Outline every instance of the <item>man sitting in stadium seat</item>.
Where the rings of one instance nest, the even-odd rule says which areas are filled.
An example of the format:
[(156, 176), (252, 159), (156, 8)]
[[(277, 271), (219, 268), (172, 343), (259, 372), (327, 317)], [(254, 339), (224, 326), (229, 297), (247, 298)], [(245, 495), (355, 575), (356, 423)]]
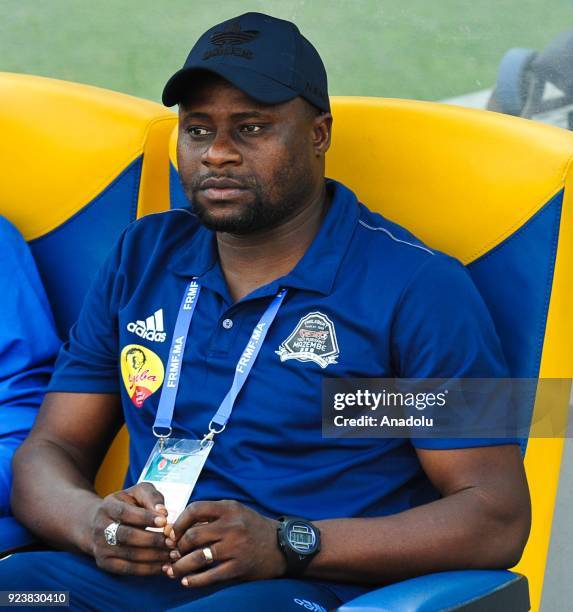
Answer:
[[(68, 551), (17, 554), (0, 563), (0, 589), (68, 589), (75, 607), (212, 610), (299, 610), (307, 604), (328, 610), (378, 585), (426, 573), (458, 568), (504, 568), (517, 563), (527, 538), (530, 520), (528, 489), (516, 440), (323, 438), (321, 434), (321, 385), (324, 377), (503, 377), (508, 374), (499, 341), (483, 301), (461, 263), (422, 244), (406, 230), (369, 211), (346, 186), (324, 178), (324, 158), (330, 144), (332, 122), (324, 67), (317, 52), (292, 23), (250, 12), (212, 28), (194, 46), (183, 68), (168, 81), (162, 98), (167, 105), (179, 104), (178, 162), (181, 180), (193, 207), (148, 216), (127, 227), (95, 281), (61, 355), (37, 424), (17, 456), (14, 503), (18, 518), (52, 546)], [(93, 477), (112, 438), (125, 420), (130, 434), (130, 465), (125, 489), (102, 499), (93, 491)], [(189, 505), (177, 517), (176, 507), (194, 476), (198, 476)], [(182, 474), (189, 458), (187, 477), (163, 483), (161, 474)], [(170, 432), (188, 451), (177, 454)], [(368, 146), (368, 125), (356, 124)], [(136, 483), (141, 473), (159, 484)]]
[[(29, 433), (43, 398), (60, 344), (47, 298), (33, 258), (26, 243), (15, 227), (4, 218), (0, 216), (0, 243), (2, 251), (2, 265), (0, 269), (0, 293), (2, 301), (0, 329), (0, 518), (10, 515), (10, 491), (12, 479), (11, 463), (13, 454)], [(2, 541), (1, 522), (0, 524), (0, 545)]]

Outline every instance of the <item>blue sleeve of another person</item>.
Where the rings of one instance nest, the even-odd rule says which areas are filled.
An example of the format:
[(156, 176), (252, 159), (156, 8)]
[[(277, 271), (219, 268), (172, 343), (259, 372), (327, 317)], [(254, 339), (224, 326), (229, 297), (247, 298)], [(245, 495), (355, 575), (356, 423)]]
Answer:
[(0, 269), (1, 320), (0, 329), (0, 516), (10, 515), (9, 498), (11, 483), (11, 460), (15, 450), (26, 437), (33, 423), (46, 390), (60, 343), (46, 295), (33, 258), (26, 243), (15, 227), (5, 219), (0, 216), (0, 242), (3, 254)]
[[(403, 292), (393, 325), (393, 355), (400, 377), (417, 379), (430, 378), (510, 378), (501, 344), (488, 309), (465, 267), (456, 259), (437, 253), (425, 261), (415, 273)], [(519, 443), (515, 438), (416, 438), (411, 441), (418, 448), (443, 449)]]

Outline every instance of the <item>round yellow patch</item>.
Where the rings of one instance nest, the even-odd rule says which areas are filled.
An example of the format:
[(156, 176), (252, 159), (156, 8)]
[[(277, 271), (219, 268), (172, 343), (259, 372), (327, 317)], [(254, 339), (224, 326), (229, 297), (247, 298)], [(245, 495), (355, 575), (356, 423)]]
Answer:
[(134, 344), (124, 346), (121, 352), (121, 369), (123, 381), (130, 399), (136, 407), (141, 408), (145, 400), (156, 391), (161, 385), (164, 379), (164, 366), (159, 356), (145, 346)]

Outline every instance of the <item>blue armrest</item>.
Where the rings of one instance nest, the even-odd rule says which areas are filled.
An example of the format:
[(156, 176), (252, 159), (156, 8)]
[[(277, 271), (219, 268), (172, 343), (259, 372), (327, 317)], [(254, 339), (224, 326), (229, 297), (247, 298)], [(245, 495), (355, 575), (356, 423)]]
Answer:
[(12, 517), (0, 518), (0, 556), (19, 548), (32, 544), (36, 541), (35, 537), (25, 528)]
[(339, 612), (435, 612), (439, 610), (492, 611), (526, 611), (530, 609), (527, 579), (523, 576), (506, 570), (463, 570), (438, 573), (421, 576), (372, 591), (345, 604), (338, 609)]

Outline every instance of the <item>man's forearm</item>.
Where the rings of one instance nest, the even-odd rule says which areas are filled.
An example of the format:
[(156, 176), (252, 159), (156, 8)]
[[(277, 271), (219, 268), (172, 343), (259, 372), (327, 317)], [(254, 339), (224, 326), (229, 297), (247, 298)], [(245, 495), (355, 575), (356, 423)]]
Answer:
[(19, 520), (44, 541), (58, 548), (87, 553), (91, 553), (91, 539), (90, 527), (101, 498), (95, 493), (91, 481), (84, 476), (74, 461), (73, 457), (62, 448), (48, 441), (31, 438), (17, 451), (14, 462), (14, 479), (12, 495), (12, 506), (14, 514)]
[(385, 517), (318, 521), (322, 542), (321, 551), (308, 566), (305, 576), (334, 580), (374, 584), (384, 584), (427, 573), (467, 568), (495, 568), (510, 567), (518, 561), (527, 537), (529, 526), (528, 512), (502, 513), (485, 500), (475, 489), (467, 489), (442, 499), (398, 514)]

